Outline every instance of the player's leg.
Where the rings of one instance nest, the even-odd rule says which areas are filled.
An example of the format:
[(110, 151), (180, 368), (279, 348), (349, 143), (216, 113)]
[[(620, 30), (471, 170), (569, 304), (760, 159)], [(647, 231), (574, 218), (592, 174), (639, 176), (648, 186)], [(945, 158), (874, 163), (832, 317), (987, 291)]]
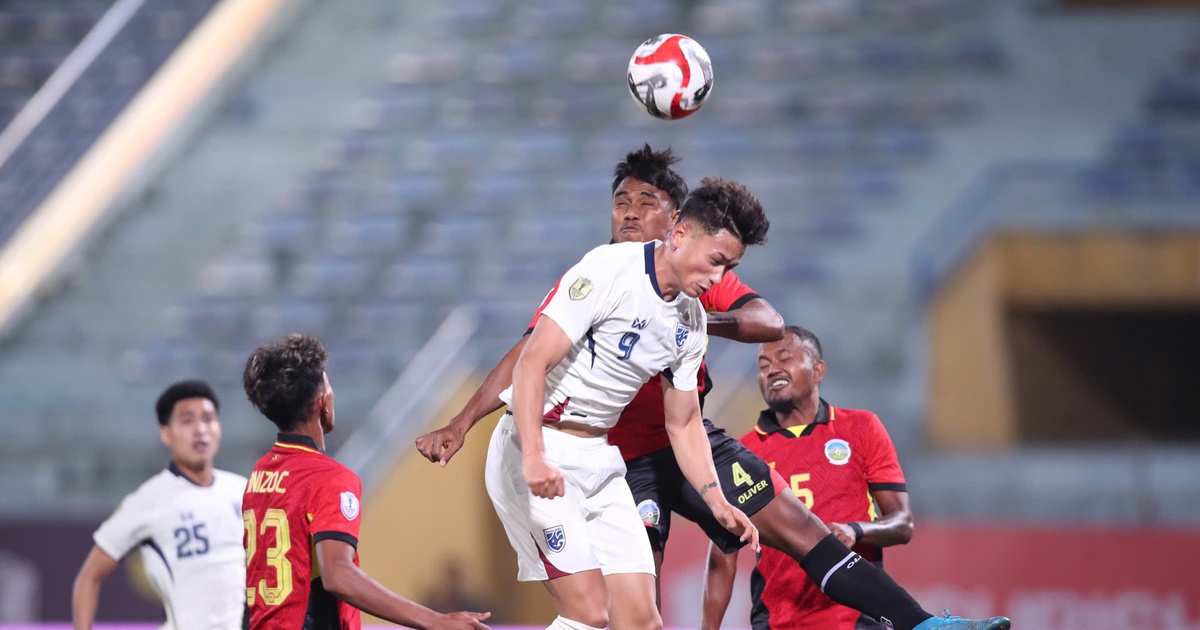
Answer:
[[(671, 449), (668, 448), (625, 461), (627, 471), (625, 477), (649, 541), (654, 560), (655, 576), (660, 575), (665, 549), (671, 526), (671, 516), (678, 499), (678, 490), (683, 478)], [(654, 582), (656, 604), (661, 611), (661, 592), (657, 578)]]
[(598, 560), (592, 550), (582, 508), (582, 492), (572, 477), (564, 470), (566, 495), (552, 500), (533, 496), (523, 478), (520, 450), (514, 439), (515, 432), (510, 423), (501, 422), (493, 433), (485, 468), (485, 485), (510, 543), (518, 558), (518, 581), (542, 581), (555, 600), (558, 617), (549, 627), (564, 630), (582, 630), (607, 627), (608, 596)]
[(593, 517), (588, 522), (590, 536), (606, 582), (609, 596), (609, 626), (614, 630), (661, 630), (662, 624), (656, 598), (656, 571), (645, 524), (634, 503), (632, 494), (625, 478), (616, 477), (603, 484), (586, 504)]
[[(936, 618), (926, 611), (886, 573), (843, 545), (817, 516), (794, 495), (781, 476), (741, 443), (726, 436), (715, 434), (710, 436), (716, 468), (728, 500), (742, 509), (759, 530), (761, 543), (782, 551), (797, 561), (804, 570), (830, 599), (891, 625), (898, 630), (925, 629), (936, 623), (963, 624), (943, 626), (949, 628), (1002, 630), (1009, 627), (1007, 619), (1000, 617), (982, 621)], [(731, 534), (723, 533), (701, 523), (714, 542), (728, 553), (741, 543)]]

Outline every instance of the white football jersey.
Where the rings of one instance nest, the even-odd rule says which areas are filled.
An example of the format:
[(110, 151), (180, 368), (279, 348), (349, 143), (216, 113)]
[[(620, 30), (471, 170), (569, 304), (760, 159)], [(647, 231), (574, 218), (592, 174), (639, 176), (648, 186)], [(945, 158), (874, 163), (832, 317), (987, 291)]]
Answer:
[[(659, 241), (644, 243), (619, 243), (596, 247), (566, 273), (545, 300), (540, 314), (553, 320), (575, 343), (564, 359), (547, 374), (544, 412), (548, 422), (561, 420), (610, 429), (642, 386), (660, 372), (679, 390), (690, 391), (697, 387), (697, 375), (706, 345), (706, 313), (699, 300), (680, 293), (672, 302), (663, 300), (654, 270), (654, 251)], [(501, 393), (501, 399), (512, 405), (512, 387)]]
[(243, 545), (242, 497), (246, 484), (246, 477), (216, 469), (210, 486), (200, 486), (183, 476), (172, 463), (167, 469), (152, 477), (123, 499), (117, 510), (98, 528), (93, 537), (97, 547), (117, 561), (135, 548), (140, 548), (147, 577), (161, 598), (166, 614), (165, 629), (241, 629), (246, 602), (245, 589), (246, 554)]

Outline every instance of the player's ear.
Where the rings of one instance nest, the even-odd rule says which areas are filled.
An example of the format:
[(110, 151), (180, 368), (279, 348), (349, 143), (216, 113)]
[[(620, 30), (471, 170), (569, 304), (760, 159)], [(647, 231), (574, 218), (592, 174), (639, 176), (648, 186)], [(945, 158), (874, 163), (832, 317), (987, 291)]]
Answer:
[(672, 228), (670, 234), (670, 244), (673, 250), (680, 247), (686, 239), (690, 232), (691, 226), (685, 221), (677, 221)]
[(822, 381), (826, 371), (826, 363), (822, 360), (816, 360), (813, 365), (813, 380), (814, 384), (818, 384)]
[(170, 448), (169, 429), (169, 425), (160, 425), (160, 438), (164, 446)]

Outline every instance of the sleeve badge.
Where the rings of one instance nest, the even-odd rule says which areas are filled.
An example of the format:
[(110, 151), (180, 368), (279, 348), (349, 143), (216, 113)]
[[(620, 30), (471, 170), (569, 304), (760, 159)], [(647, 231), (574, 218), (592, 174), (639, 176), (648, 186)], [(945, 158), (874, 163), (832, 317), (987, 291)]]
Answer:
[(593, 288), (593, 283), (587, 277), (579, 277), (569, 288), (569, 296), (571, 300), (580, 300), (589, 295)]
[(348, 520), (353, 520), (360, 514), (360, 502), (353, 492), (348, 491), (340, 493), (340, 507), (342, 515)]

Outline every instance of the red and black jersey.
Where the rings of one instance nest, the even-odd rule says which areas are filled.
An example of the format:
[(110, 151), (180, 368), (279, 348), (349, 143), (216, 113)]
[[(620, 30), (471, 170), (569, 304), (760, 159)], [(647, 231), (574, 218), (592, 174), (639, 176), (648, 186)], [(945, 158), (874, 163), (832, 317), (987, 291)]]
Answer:
[[(249, 478), (243, 498), (244, 542), (247, 553), (246, 595), (251, 629), (299, 628), (318, 630), (358, 630), (361, 626), (361, 612), (326, 591), (321, 582), (314, 549), (317, 542), (328, 539), (340, 540), (356, 547), (361, 523), (361, 481), (355, 473), (319, 451), (314, 441), (307, 436), (280, 434), (273, 448), (257, 462)], [(356, 551), (353, 562), (359, 562)]]
[[(655, 376), (643, 386), (632, 401), (627, 405), (618, 422), (608, 433), (609, 443), (619, 447), (624, 459), (628, 460), (666, 448), (670, 445), (665, 426), (664, 401), (660, 376)], [(707, 312), (726, 312), (735, 310), (758, 296), (752, 289), (742, 283), (735, 273), (729, 272), (723, 276), (722, 280), (699, 297)], [(705, 396), (714, 386), (703, 363), (699, 371), (697, 391), (702, 405)]]
[[(763, 411), (755, 428), (741, 438), (742, 443), (765, 461), (789, 483), (794, 493), (824, 522), (872, 521), (876, 515), (870, 493), (876, 491), (906, 491), (905, 480), (893, 445), (881, 421), (871, 411), (836, 408), (822, 400), (813, 424), (782, 428), (771, 411)], [(763, 546), (752, 580), (753, 607), (752, 622), (755, 629), (822, 628), (853, 630), (861, 614), (834, 602), (825, 595), (792, 558), (777, 550)], [(882, 562), (881, 549), (860, 543), (853, 549), (870, 562)]]

